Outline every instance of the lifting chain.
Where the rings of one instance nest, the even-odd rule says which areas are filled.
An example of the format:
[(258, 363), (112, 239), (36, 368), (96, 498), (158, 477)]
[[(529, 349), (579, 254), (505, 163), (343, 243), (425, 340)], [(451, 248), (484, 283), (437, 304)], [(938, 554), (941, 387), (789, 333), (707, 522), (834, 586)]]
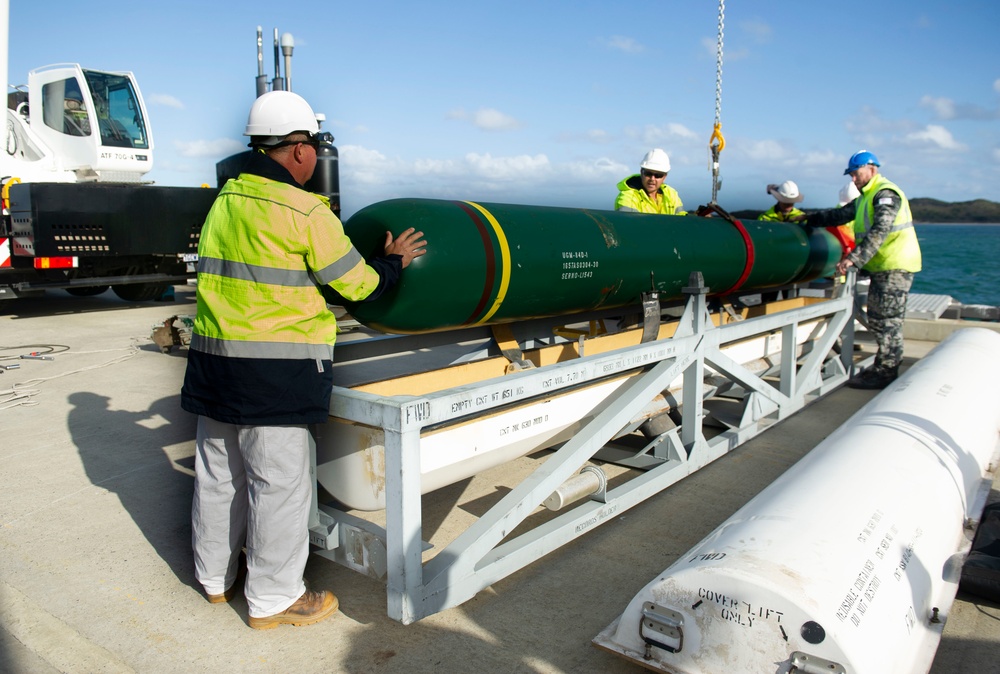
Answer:
[(721, 185), (721, 181), (719, 177), (719, 156), (725, 145), (725, 140), (721, 132), (721, 105), (724, 26), (725, 0), (719, 0), (717, 51), (716, 95), (715, 108), (715, 121), (709, 145), (712, 157), (712, 204), (717, 204), (717, 195)]

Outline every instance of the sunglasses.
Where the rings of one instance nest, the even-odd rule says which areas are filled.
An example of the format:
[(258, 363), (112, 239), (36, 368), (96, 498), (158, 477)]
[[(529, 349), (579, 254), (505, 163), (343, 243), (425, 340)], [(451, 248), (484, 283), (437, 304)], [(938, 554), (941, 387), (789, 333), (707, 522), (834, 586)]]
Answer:
[(276, 144), (267, 147), (267, 149), (273, 149), (300, 144), (311, 146), (317, 151), (321, 144), (332, 144), (334, 137), (328, 132), (322, 132), (310, 136), (308, 139), (300, 140), (286, 140)]
[(665, 173), (658, 172), (646, 170), (642, 170), (642, 175), (645, 177), (649, 177), (657, 179), (664, 179), (667, 174)]

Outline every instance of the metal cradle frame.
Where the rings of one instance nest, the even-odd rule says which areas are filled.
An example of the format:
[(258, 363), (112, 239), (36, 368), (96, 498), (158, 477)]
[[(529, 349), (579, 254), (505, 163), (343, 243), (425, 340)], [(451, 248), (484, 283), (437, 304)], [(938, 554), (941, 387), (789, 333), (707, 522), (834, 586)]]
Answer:
[[(864, 362), (852, 363), (854, 296), (853, 272), (847, 283), (837, 286), (832, 299), (789, 310), (716, 326), (712, 322), (704, 286), (687, 288), (688, 299), (674, 336), (606, 353), (577, 359), (421, 396), (384, 397), (335, 386), (330, 415), (385, 430), (386, 523), (383, 527), (315, 500), (310, 541), (319, 547), (318, 554), (373, 577), (385, 577), (389, 617), (406, 624), (467, 601), (482, 590), (698, 470), (843, 383)], [(602, 403), (589, 423), (548, 457), (538, 468), (430, 560), (423, 562), (420, 470), (421, 430), (454, 420), (463, 400), (482, 401), (478, 413), (624, 372), (638, 372)], [(513, 538), (508, 536), (561, 485), (580, 471), (644, 406), (680, 376), (683, 380), (679, 398), (682, 424), (660, 435), (643, 450), (644, 473), (568, 506), (564, 513)], [(741, 420), (710, 439), (703, 432), (703, 384), (708, 368), (732, 381), (745, 392)], [(795, 345), (798, 330), (810, 329), (810, 349), (783, 348), (777, 366), (759, 376), (722, 352), (723, 345), (756, 336), (780, 333), (783, 345)], [(832, 354), (838, 339), (842, 340), (839, 357)]]

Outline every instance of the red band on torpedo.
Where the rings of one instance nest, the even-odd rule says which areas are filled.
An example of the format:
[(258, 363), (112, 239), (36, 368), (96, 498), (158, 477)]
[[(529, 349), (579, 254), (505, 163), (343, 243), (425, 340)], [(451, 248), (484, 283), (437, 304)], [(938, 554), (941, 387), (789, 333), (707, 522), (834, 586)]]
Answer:
[(467, 204), (463, 202), (454, 202), (467, 214), (476, 226), (483, 242), (483, 247), (486, 264), (486, 276), (482, 295), (473, 312), (462, 324), (469, 324), (474, 323), (480, 319), (493, 293), (496, 272), (495, 253), (494, 247), (488, 231), (478, 212)]
[(746, 260), (744, 268), (740, 276), (734, 285), (723, 292), (719, 293), (721, 295), (726, 295), (738, 289), (745, 283), (751, 272), (755, 259), (755, 251), (753, 242), (742, 222), (731, 215), (714, 202), (712, 202), (707, 205), (700, 206), (696, 212), (699, 217), (708, 217), (713, 212), (718, 214), (724, 219), (734, 225), (742, 237), (746, 250)]
[(755, 259), (755, 251), (753, 242), (742, 222), (738, 219), (734, 218), (725, 218), (734, 225), (742, 237), (746, 248), (746, 261), (745, 266), (741, 275), (734, 285), (720, 294), (725, 295), (733, 292), (738, 289), (745, 283), (751, 272)]

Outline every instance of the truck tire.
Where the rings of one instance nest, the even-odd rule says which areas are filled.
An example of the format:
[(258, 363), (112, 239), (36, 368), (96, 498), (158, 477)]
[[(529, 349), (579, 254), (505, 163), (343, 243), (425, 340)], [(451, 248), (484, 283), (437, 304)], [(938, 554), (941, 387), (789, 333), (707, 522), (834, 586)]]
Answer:
[(82, 286), (65, 288), (66, 292), (74, 296), (81, 297), (87, 297), (99, 295), (107, 291), (110, 286), (106, 285), (101, 285), (99, 286)]
[(140, 283), (138, 284), (116, 285), (111, 287), (114, 293), (123, 300), (131, 302), (149, 301), (160, 297), (167, 289), (168, 285), (165, 283)]

